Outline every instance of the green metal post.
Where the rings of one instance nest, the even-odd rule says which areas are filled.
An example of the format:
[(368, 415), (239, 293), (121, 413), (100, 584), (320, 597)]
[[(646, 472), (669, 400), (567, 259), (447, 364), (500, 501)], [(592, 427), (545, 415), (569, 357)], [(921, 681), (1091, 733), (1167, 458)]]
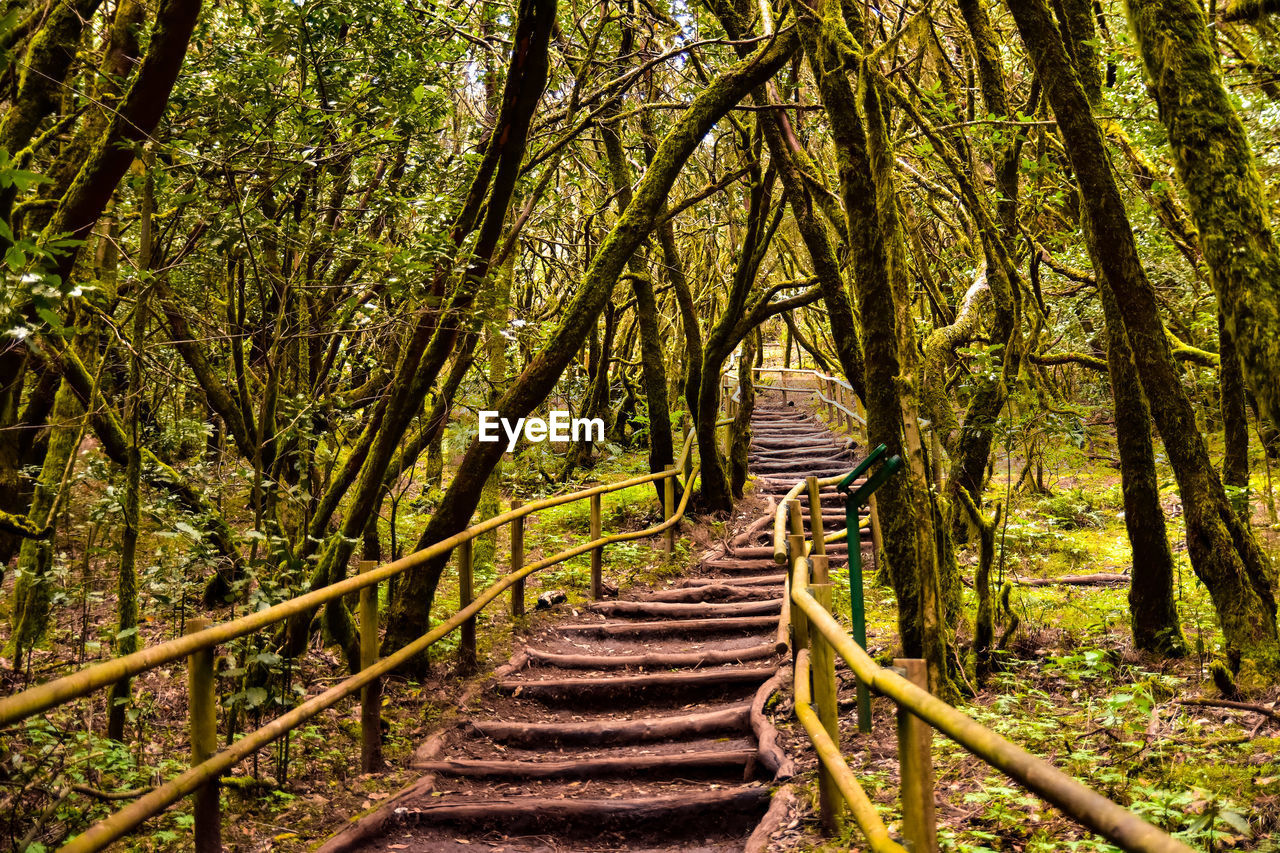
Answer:
[[(866, 627), (860, 529), (859, 524), (859, 502), (851, 494), (846, 500), (846, 541), (848, 545), (851, 626), (853, 638), (861, 648), (866, 649)], [(865, 733), (871, 732), (871, 707), (869, 687), (859, 678), (856, 684), (857, 718), (859, 731)]]

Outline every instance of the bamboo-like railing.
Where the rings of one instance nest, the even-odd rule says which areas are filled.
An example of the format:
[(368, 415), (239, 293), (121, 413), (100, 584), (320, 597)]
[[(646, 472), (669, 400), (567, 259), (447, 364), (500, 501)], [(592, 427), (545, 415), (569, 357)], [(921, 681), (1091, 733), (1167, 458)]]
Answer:
[[(0, 727), (7, 726), (160, 666), (186, 659), (189, 672), (189, 712), (194, 766), (92, 826), (59, 848), (62, 853), (87, 853), (102, 849), (185, 796), (195, 795), (195, 849), (220, 849), (217, 780), (238, 763), (344, 699), (365, 691), (362, 725), (376, 733), (381, 724), (369, 690), (382, 678), (455, 630), (471, 628), (470, 654), (474, 655), (475, 616), (507, 589), (513, 590), (512, 613), (523, 613), (524, 580), (531, 574), (583, 554), (592, 554), (592, 592), (599, 598), (603, 549), (608, 545), (663, 533), (665, 551), (674, 551), (675, 531), (687, 508), (698, 467), (689, 467), (696, 434), (690, 429), (676, 464), (665, 470), (520, 505), (406, 557), (247, 615), (211, 626), (203, 619), (190, 619), (184, 636), (94, 665), (0, 700)], [(216, 752), (215, 709), (212, 650), (217, 647), (354, 593), (361, 593), (361, 671), (244, 736), (225, 749)], [(378, 659), (376, 620), (376, 585), (459, 549), (460, 609), (452, 617), (394, 653)], [(523, 564), (523, 519), (536, 512), (585, 499), (591, 501), (591, 540), (530, 564)], [(609, 535), (601, 534), (600, 495), (658, 481), (664, 481), (663, 522), (642, 530)], [(470, 588), (470, 544), (477, 536), (513, 524), (512, 571), (475, 597)], [(369, 750), (379, 744), (377, 736), (363, 738), (362, 766), (370, 764)], [(685, 471), (679, 505), (674, 502), (674, 485)], [(727, 418), (717, 422), (717, 428), (731, 423)]]
[(946, 735), (969, 752), (1060, 809), (1066, 815), (1129, 853), (1193, 853), (1191, 848), (1043, 760), (1007, 740), (928, 692), (922, 660), (900, 661), (908, 677), (876, 663), (830, 613), (831, 590), (824, 547), (838, 536), (824, 537), (819, 523), (806, 535), (797, 495), (806, 487), (815, 506), (819, 487), (842, 478), (809, 478), (792, 489), (779, 512), (790, 524), (780, 533), (775, 527), (775, 555), (781, 538), (783, 562), (791, 562), (779, 636), (789, 632), (795, 654), (795, 711), (820, 760), (819, 787), (824, 823), (833, 824), (843, 800), (874, 853), (905, 853), (905, 848), (891, 837), (839, 750), (834, 662), (836, 655), (843, 659), (860, 683), (893, 701), (898, 707), (904, 838), (914, 852), (938, 849), (933, 812), (933, 774), (929, 750), (929, 727)]

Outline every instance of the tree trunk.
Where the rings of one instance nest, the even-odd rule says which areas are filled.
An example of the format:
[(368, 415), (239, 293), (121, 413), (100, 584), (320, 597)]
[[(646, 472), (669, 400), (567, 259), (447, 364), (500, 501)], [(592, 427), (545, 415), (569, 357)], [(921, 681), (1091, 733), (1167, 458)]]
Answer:
[(735, 499), (741, 499), (747, 478), (749, 449), (752, 435), (751, 422), (755, 399), (753, 376), (753, 364), (759, 331), (754, 331), (747, 335), (742, 343), (738, 365), (738, 378), (739, 398), (733, 422), (730, 427), (731, 442), (730, 463), (730, 486)]
[(907, 464), (876, 493), (886, 557), (898, 601), (898, 624), (904, 655), (928, 660), (931, 692), (947, 698), (955, 695), (938, 571), (933, 513), (914, 398), (900, 392), (914, 385), (918, 373), (914, 329), (907, 292), (905, 244), (897, 211), (892, 170), (893, 156), (885, 121), (881, 84), (871, 69), (863, 68), (860, 81), (861, 104), (845, 75), (841, 47), (855, 43), (843, 20), (840, 4), (826, 0), (819, 5), (820, 21), (802, 20), (806, 51), (816, 74), (836, 148), (864, 340), (867, 425), (870, 445), (884, 444), (890, 455), (900, 455)]
[(1249, 529), (1241, 525), (1212, 463), (1188, 396), (1181, 383), (1151, 285), (1142, 266), (1127, 215), (1110, 166), (1103, 138), (1044, 0), (1021, 0), (1010, 8), (1055, 113), (1081, 192), (1086, 242), (1096, 267), (1105, 274), (1100, 286), (1111, 288), (1121, 313), (1139, 376), (1180, 488), (1185, 511), (1188, 551), (1193, 567), (1210, 592), (1224, 635), (1228, 657), (1233, 669), (1250, 669), (1270, 675), (1280, 671), (1280, 643), (1277, 639), (1272, 569)]
[[(706, 87), (685, 111), (662, 142), (649, 167), (637, 185), (632, 201), (599, 247), (572, 300), (563, 308), (563, 318), (543, 347), (497, 403), (498, 415), (512, 420), (525, 416), (545, 399), (591, 329), (629, 259), (654, 228), (676, 176), (710, 129), (752, 90), (779, 70), (799, 45), (794, 31), (783, 33), (760, 49), (750, 60), (735, 65)], [(480, 486), (503, 453), (502, 444), (472, 442), (440, 506), (418, 539), (420, 550), (465, 528), (477, 505)], [(393, 605), (384, 645), (387, 650), (396, 650), (427, 631), (430, 607), (448, 557), (439, 557), (405, 574), (401, 595)]]
[(1218, 310), (1219, 342), (1219, 396), (1224, 436), (1223, 482), (1229, 490), (1228, 494), (1241, 517), (1242, 524), (1250, 524), (1249, 466), (1248, 455), (1249, 441), (1245, 386), (1237, 351), (1223, 312)]
[(1103, 305), (1107, 338), (1107, 360), (1112, 391), (1126, 527), (1132, 555), (1132, 570), (1129, 597), (1132, 631), (1136, 648), (1176, 658), (1185, 652), (1185, 642), (1178, 619), (1173, 584), (1175, 572), (1174, 559), (1169, 543), (1160, 496), (1150, 424), (1150, 413), (1124, 329), (1124, 321), (1110, 288), (1100, 286), (1099, 295)]
[(1269, 420), (1280, 424), (1280, 253), (1271, 226), (1266, 187), (1258, 172), (1244, 127), (1235, 111), (1220, 74), (1217, 52), (1203, 8), (1191, 0), (1128, 0), (1128, 16), (1150, 78), (1161, 121), (1167, 129), (1176, 172), (1183, 185), (1217, 297), (1243, 368), (1243, 374)]

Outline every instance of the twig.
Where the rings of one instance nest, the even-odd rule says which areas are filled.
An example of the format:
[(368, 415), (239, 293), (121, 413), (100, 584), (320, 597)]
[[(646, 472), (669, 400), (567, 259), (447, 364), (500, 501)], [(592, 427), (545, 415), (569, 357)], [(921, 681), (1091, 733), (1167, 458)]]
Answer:
[(1259, 704), (1228, 700), (1206, 699), (1181, 699), (1175, 700), (1175, 704), (1187, 706), (1198, 706), (1213, 707), (1247, 711), (1264, 715), (1274, 721), (1280, 724), (1280, 712)]
[(72, 784), (70, 787), (72, 791), (98, 799), (108, 801), (132, 800), (149, 793), (155, 788), (146, 787), (122, 791), (109, 792), (100, 790), (84, 784)]

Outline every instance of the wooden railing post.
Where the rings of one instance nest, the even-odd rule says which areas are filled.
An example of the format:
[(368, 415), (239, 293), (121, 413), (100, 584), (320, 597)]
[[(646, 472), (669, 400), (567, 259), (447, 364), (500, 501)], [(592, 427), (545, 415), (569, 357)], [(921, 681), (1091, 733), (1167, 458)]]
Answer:
[(873, 494), (868, 497), (869, 517), (869, 525), (872, 537), (873, 555), (873, 563), (878, 571), (879, 563), (879, 556), (882, 552), (882, 536), (878, 513), (876, 496)]
[[(904, 840), (911, 853), (938, 853), (934, 791), (934, 774), (931, 755), (932, 729), (924, 722), (903, 707), (899, 706), (897, 716)], [(893, 665), (903, 668), (909, 681), (924, 690), (928, 689), (926, 662), (922, 659), (896, 659)]]
[[(474, 599), (473, 558), (473, 544), (470, 538), (458, 544), (459, 611), (469, 605)], [(458, 651), (458, 669), (464, 673), (474, 672), (477, 665), (476, 620), (474, 616), (461, 623)]]
[[(524, 560), (524, 541), (525, 517), (521, 516), (512, 520), (510, 534), (511, 555), (510, 562), (510, 569), (512, 573), (518, 572), (523, 568)], [(522, 617), (525, 613), (525, 580), (523, 577), (514, 581), (511, 587), (511, 595), (510, 610), (512, 617)], [(515, 510), (520, 508), (523, 504), (517, 499), (513, 499), (511, 503), (511, 509)]]
[[(835, 743), (839, 743), (838, 704), (834, 649), (819, 630), (811, 633), (811, 670), (812, 694), (820, 722)], [(827, 832), (833, 834), (838, 830), (843, 801), (833, 776), (820, 761), (819, 770), (820, 818)], [(812, 573), (815, 581), (810, 587), (811, 594), (829, 613), (832, 599), (832, 584), (817, 579), (827, 577), (827, 556), (820, 555), (810, 557)]]
[[(788, 574), (791, 583), (794, 583), (796, 560), (805, 560), (803, 526), (799, 501), (793, 499), (787, 502), (787, 509), (791, 532), (788, 538)], [(792, 645), (793, 655), (809, 647), (808, 619), (800, 608), (794, 606), (791, 610), (791, 620), (793, 632)], [(808, 581), (808, 573), (804, 572), (800, 582), (807, 585)]]
[(826, 553), (822, 512), (821, 494), (817, 476), (809, 476), (806, 481), (810, 510), (810, 538), (812, 542), (811, 554), (821, 555)]
[[(602, 599), (603, 595), (602, 561), (603, 553), (603, 546), (599, 546), (591, 550), (591, 593), (592, 599), (598, 601)], [(600, 494), (595, 494), (590, 497), (590, 539), (595, 540), (602, 537), (602, 506)]]
[[(213, 666), (214, 649), (206, 648), (191, 653), (187, 659), (188, 673), (188, 711), (192, 766), (199, 765), (217, 753), (216, 695)], [(195, 791), (193, 797), (194, 831), (194, 848), (197, 853), (221, 853), (220, 783), (214, 778)], [(197, 617), (186, 620), (185, 633), (194, 634), (211, 627), (212, 622), (207, 617)]]
[[(361, 769), (363, 773), (374, 773), (382, 768), (381, 739), (381, 679), (375, 679), (361, 689)], [(359, 617), (360, 665), (362, 670), (374, 665), (378, 659), (378, 585), (361, 588), (359, 595)], [(358, 569), (361, 574), (373, 570), (378, 566), (377, 561), (360, 561)]]
[[(663, 481), (663, 518), (665, 522), (671, 520), (675, 513), (675, 465), (666, 465), (664, 470), (670, 474)], [(675, 549), (676, 534), (678, 523), (672, 525), (663, 532), (664, 551), (669, 556), (673, 554)]]

